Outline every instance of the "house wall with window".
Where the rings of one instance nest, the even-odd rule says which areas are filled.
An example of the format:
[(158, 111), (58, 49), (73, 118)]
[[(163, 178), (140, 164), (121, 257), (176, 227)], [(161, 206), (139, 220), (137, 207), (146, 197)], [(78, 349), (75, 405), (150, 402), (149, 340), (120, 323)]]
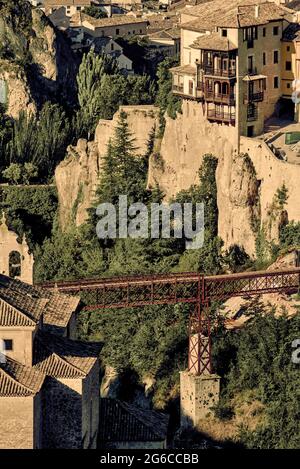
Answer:
[(146, 34), (147, 28), (147, 21), (129, 23), (123, 24), (120, 21), (120, 24), (116, 24), (99, 26), (94, 26), (87, 21), (83, 21), (82, 26), (85, 31), (95, 37), (110, 37), (114, 38), (119, 37), (128, 37), (138, 35), (142, 35)]
[(296, 49), (294, 41), (282, 41), (281, 54), (282, 59), (281, 64), (281, 91), (283, 97), (291, 98), (293, 90), (292, 83), (296, 76)]
[(32, 358), (33, 342), (37, 327), (27, 327), (25, 328), (13, 327), (0, 327), (0, 334), (1, 348), (4, 347), (5, 355), (22, 364), (28, 366), (32, 366)]
[[(19, 243), (17, 234), (9, 230), (6, 221), (5, 217), (3, 214), (0, 226), (0, 275), (1, 274), (17, 278), (27, 283), (32, 284), (33, 282), (33, 266), (34, 262), (33, 255), (29, 251), (25, 238), (24, 237), (22, 243)], [(19, 263), (15, 262), (17, 258), (16, 254), (19, 254)], [(15, 275), (11, 275), (12, 271), (14, 271)], [(1, 246), (5, 246), (4, 250)]]
[[(259, 135), (263, 131), (264, 121), (273, 114), (276, 109), (276, 105), (281, 95), (281, 81), (282, 59), (281, 55), (282, 37), (282, 31), (285, 26), (283, 21), (276, 21), (255, 27), (239, 29), (238, 66), (238, 93), (237, 102), (239, 118), (239, 134), (251, 136)], [(263, 90), (263, 100), (255, 103), (257, 118), (251, 122), (247, 116), (249, 109), (245, 102), (245, 94), (249, 85), (255, 94)], [(266, 78), (260, 80), (258, 79), (251, 82), (242, 79), (248, 75), (265, 76)]]

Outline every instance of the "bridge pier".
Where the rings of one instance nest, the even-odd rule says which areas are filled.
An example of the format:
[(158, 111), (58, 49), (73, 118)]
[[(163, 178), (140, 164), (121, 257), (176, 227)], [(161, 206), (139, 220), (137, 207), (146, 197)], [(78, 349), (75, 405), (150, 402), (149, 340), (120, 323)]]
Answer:
[[(218, 404), (220, 391), (220, 377), (212, 373), (211, 360), (211, 349), (210, 336), (205, 336), (200, 332), (189, 335), (189, 369), (180, 373), (180, 403), (181, 427), (187, 427), (189, 426), (196, 427), (200, 421), (212, 414), (211, 408)], [(200, 330), (203, 329), (203, 315), (200, 321)]]
[(212, 414), (211, 408), (219, 403), (220, 383), (220, 377), (215, 374), (208, 374), (196, 375), (188, 371), (180, 372), (180, 405), (181, 427), (194, 427), (198, 425), (201, 420)]

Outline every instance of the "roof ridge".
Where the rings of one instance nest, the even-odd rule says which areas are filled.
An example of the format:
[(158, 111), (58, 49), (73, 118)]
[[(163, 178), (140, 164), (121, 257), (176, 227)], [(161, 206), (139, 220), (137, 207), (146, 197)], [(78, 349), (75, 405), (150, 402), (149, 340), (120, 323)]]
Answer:
[[(36, 391), (32, 388), (22, 383), (8, 373), (10, 372), (5, 369), (5, 368), (0, 366), (0, 373), (5, 376), (8, 380), (16, 385), (24, 391), (32, 394), (36, 394)], [(21, 368), (25, 368), (29, 370), (33, 370), (33, 367), (29, 367), (18, 362), (10, 358), (8, 359), (6, 356), (6, 360), (13, 362), (16, 366)], [(43, 374), (44, 375), (40, 370), (39, 373)]]
[(3, 303), (13, 310), (14, 313), (18, 314), (26, 320), (31, 322), (34, 327), (38, 321), (36, 323), (35, 320), (31, 318), (33, 317), (31, 315), (27, 315), (19, 309), (13, 305), (8, 301), (0, 296), (0, 303)]
[(80, 373), (84, 376), (86, 376), (86, 373), (76, 366), (69, 362), (66, 358), (61, 356), (57, 353), (56, 352), (52, 352), (52, 356), (53, 355), (61, 361), (62, 361), (68, 366), (69, 366), (75, 371)]

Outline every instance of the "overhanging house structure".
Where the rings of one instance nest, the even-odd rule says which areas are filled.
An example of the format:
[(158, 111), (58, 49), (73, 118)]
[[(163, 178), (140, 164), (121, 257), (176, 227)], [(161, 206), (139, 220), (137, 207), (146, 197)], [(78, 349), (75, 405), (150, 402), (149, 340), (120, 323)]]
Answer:
[[(261, 134), (266, 120), (275, 113), (278, 115), (286, 110), (294, 114), (294, 104), (284, 89), (292, 90), (293, 79), (299, 77), (295, 65), (296, 59), (289, 64), (284, 59), (286, 53), (285, 32), (294, 20), (294, 12), (284, 6), (263, 0), (248, 1), (230, 0), (226, 3), (221, 0), (217, 0), (183, 10), (181, 17), (181, 65), (171, 69), (173, 77), (173, 94), (202, 103), (206, 118), (210, 121), (235, 126), (239, 135), (254, 136)], [(282, 80), (286, 66), (292, 69), (287, 81)]]

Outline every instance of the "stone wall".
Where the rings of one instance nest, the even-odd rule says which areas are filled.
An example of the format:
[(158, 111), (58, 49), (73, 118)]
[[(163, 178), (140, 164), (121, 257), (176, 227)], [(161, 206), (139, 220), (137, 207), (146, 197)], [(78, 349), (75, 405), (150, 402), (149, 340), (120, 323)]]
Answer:
[[(243, 246), (250, 255), (255, 255), (255, 242), (258, 228), (270, 223), (269, 210), (276, 192), (284, 182), (288, 189), (287, 214), (289, 220), (300, 221), (300, 210), (298, 202), (298, 182), (300, 171), (300, 166), (294, 165), (278, 160), (261, 140), (244, 137), (238, 139), (237, 128), (210, 123), (204, 118), (202, 104), (184, 100), (182, 104), (182, 114), (178, 114), (176, 120), (166, 117), (166, 125), (163, 139), (155, 141), (155, 148), (149, 164), (148, 183), (149, 188), (158, 182), (167, 200), (183, 189), (187, 189), (193, 184), (198, 183), (198, 172), (205, 154), (210, 153), (217, 157), (219, 162), (216, 174), (218, 208), (219, 214), (218, 227), (219, 235), (224, 241), (226, 248), (235, 243)], [(89, 144), (81, 140), (76, 147), (70, 149), (67, 159), (60, 164), (56, 172), (56, 181), (59, 195), (61, 224), (65, 228), (73, 217), (77, 226), (86, 220), (86, 209), (91, 205), (95, 188), (101, 174), (101, 157), (104, 153), (108, 141), (112, 136), (118, 117), (118, 113), (112, 121), (100, 121), (96, 133), (96, 141)], [(144, 150), (150, 131), (157, 122), (155, 108), (146, 106), (124, 107), (128, 115), (129, 127), (136, 137), (140, 151)], [(278, 237), (278, 219), (272, 221), (268, 234), (269, 239)], [(251, 164), (239, 156), (239, 153), (248, 153)], [(253, 207), (253, 199), (257, 200)]]
[[(34, 397), (0, 397), (0, 413), (1, 417), (0, 422), (0, 449), (31, 449), (40, 448), (40, 424), (39, 420), (40, 410), (40, 397), (39, 394)], [(35, 408), (37, 412), (33, 412)]]
[(9, 231), (4, 214), (2, 214), (2, 218), (0, 226), (0, 273), (9, 276), (10, 274), (10, 264), (9, 259), (10, 253), (14, 252), (18, 252), (20, 255), (20, 261), (21, 275), (17, 278), (22, 281), (31, 284), (33, 283), (33, 266), (34, 262), (33, 255), (29, 251), (28, 246), (24, 237), (21, 244), (18, 240), (18, 236), (13, 231)]
[(83, 449), (96, 449), (99, 423), (99, 405), (100, 393), (99, 372), (100, 374), (99, 366), (99, 362), (97, 361), (90, 373), (83, 381), (82, 386), (82, 425), (83, 445)]
[(80, 449), (82, 444), (82, 379), (64, 379), (58, 380), (51, 378), (47, 378), (43, 388), (43, 440), (42, 444), (43, 448), (62, 449)]

